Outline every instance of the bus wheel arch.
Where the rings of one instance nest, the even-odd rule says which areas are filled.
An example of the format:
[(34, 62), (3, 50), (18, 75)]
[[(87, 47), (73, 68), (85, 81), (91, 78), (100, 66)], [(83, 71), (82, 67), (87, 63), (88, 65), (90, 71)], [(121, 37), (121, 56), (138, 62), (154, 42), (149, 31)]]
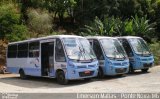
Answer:
[(57, 70), (56, 71), (56, 78), (58, 83), (64, 85), (68, 84), (68, 80), (65, 78), (65, 74), (63, 70), (59, 69)]
[(141, 69), (142, 72), (147, 73), (149, 69), (150, 68), (144, 68), (146, 69)]
[(26, 79), (27, 77), (27, 76), (22, 68), (19, 69), (20, 78), (22, 79)]

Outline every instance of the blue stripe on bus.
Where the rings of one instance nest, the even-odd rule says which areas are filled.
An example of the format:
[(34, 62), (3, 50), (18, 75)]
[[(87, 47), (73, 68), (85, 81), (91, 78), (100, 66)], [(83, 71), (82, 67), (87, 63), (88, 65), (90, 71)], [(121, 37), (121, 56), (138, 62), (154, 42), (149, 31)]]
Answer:
[[(22, 68), (24, 71), (26, 75), (40, 76), (41, 76), (41, 68)], [(7, 71), (13, 73), (19, 74), (19, 71), (20, 67), (7, 67)]]

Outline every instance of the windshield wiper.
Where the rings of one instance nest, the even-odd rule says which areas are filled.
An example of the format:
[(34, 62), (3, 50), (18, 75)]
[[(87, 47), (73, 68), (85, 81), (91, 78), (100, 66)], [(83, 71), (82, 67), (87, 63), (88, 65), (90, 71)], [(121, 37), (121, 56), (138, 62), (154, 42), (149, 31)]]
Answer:
[(91, 63), (93, 60), (94, 60), (88, 51), (86, 50), (85, 49), (81, 43), (80, 43), (82, 47), (82, 50), (84, 51), (82, 51), (85, 57), (85, 55), (86, 51), (88, 55), (89, 55)]
[(95, 60), (93, 58), (88, 51), (83, 48), (83, 51), (87, 53), (89, 56), (91, 61)]
[(83, 51), (82, 50), (80, 46), (78, 46), (78, 47), (80, 51), (80, 55), (81, 57), (79, 57), (79, 58), (78, 62), (83, 55), (84, 59), (85, 57), (85, 61), (86, 59)]

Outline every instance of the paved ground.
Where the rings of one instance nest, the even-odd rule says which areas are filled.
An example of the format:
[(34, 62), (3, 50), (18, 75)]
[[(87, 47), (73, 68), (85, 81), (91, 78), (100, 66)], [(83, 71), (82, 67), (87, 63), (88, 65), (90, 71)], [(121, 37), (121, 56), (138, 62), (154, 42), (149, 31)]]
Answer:
[(129, 74), (123, 77), (106, 77), (103, 79), (97, 79), (95, 78), (90, 81), (86, 81), (82, 80), (71, 81), (68, 85), (61, 85), (57, 84), (56, 80), (54, 79), (43, 78), (31, 77), (27, 80), (21, 80), (19, 77), (19, 75), (11, 74), (4, 74), (6, 75), (0, 74), (0, 92), (17, 92), (36, 93), (65, 93), (72, 92), (70, 93), (85, 92), (96, 92), (115, 93), (119, 93), (123, 92), (128, 93), (135, 93), (139, 92), (146, 93), (160, 93), (160, 66), (157, 66), (150, 69), (148, 73), (142, 73), (139, 71), (138, 71), (133, 74)]

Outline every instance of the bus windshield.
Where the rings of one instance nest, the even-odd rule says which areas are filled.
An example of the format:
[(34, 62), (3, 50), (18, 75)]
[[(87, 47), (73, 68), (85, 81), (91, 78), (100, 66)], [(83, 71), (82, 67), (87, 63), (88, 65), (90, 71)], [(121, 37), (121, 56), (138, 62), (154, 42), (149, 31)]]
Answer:
[(134, 50), (136, 54), (143, 55), (150, 55), (151, 54), (149, 49), (146, 43), (143, 39), (139, 38), (133, 38), (129, 39), (129, 41)]
[(91, 60), (96, 59), (96, 57), (91, 47), (91, 45), (90, 45), (88, 40), (84, 38), (63, 38), (63, 42), (66, 50), (67, 55), (70, 59), (82, 61), (80, 60)]
[(127, 58), (127, 55), (125, 51), (121, 45), (118, 41), (117, 39), (101, 39), (100, 42), (102, 45), (103, 49), (105, 53), (108, 58), (117, 59), (123, 59)]

